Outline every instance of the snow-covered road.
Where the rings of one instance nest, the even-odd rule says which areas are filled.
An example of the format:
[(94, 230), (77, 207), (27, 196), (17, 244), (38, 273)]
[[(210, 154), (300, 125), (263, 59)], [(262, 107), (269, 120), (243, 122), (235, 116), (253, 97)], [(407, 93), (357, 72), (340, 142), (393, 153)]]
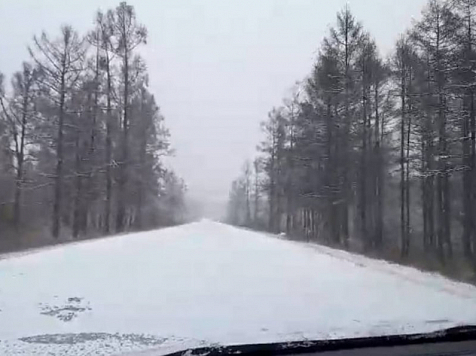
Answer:
[(476, 324), (476, 288), (447, 280), (441, 277), (319, 246), (292, 242), (208, 221), (156, 231), (128, 235), (69, 245), (18, 256), (10, 256), (0, 261), (0, 355), (9, 355), (106, 355), (153, 348), (172, 352), (178, 348), (216, 343), (227, 344), (332, 338), (430, 331), (466, 323)]

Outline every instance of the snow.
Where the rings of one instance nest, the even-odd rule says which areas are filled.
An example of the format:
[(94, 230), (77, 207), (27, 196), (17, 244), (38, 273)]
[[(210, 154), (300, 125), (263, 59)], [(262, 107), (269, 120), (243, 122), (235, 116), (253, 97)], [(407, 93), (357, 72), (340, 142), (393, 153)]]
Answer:
[(159, 354), (196, 346), (321, 339), (403, 333), (427, 332), (458, 325), (476, 323), (476, 287), (450, 281), (442, 277), (320, 246), (288, 241), (278, 237), (240, 229), (209, 221), (155, 231), (119, 236), (36, 251), (28, 254), (10, 255), (0, 261), (0, 355), (111, 355), (153, 349)]

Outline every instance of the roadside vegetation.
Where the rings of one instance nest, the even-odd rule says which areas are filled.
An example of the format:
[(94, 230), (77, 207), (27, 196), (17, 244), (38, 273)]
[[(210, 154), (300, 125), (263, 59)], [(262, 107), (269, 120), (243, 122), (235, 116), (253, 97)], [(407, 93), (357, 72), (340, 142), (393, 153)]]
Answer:
[(384, 58), (372, 36), (353, 16), (348, 6), (338, 13), (337, 20), (320, 46), (315, 63), (308, 76), (298, 83), (282, 104), (272, 109), (262, 125), (264, 140), (260, 145), (255, 159), (245, 163), (242, 174), (231, 186), (228, 214), (228, 222), (312, 241), (441, 272), (456, 278), (474, 281), (476, 276), (476, 24), (476, 2), (469, 0), (430, 0), (419, 19), (401, 35), (392, 53)]
[(147, 29), (140, 23), (132, 6), (124, 2), (113, 9), (95, 14), (94, 24), (88, 33), (81, 34), (69, 25), (62, 26), (56, 34), (40, 33), (33, 38), (28, 48), (30, 56), (18, 65), (19, 70), (8, 79), (0, 73), (0, 252), (50, 244), (72, 239), (86, 238), (177, 224), (183, 221), (185, 184), (176, 174), (163, 163), (163, 157), (170, 153), (169, 134), (155, 97), (149, 90), (147, 67), (138, 50), (147, 44)]

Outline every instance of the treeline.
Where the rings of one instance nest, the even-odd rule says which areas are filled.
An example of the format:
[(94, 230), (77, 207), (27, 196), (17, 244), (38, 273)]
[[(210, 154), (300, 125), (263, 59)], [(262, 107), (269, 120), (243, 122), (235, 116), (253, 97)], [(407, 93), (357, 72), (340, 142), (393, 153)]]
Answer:
[(260, 146), (254, 170), (247, 169), (233, 185), (230, 195), (229, 220), (235, 224), (259, 227), (300, 237), (396, 260), (412, 261), (428, 267), (457, 269), (459, 275), (476, 269), (476, 2), (469, 0), (430, 0), (418, 21), (401, 36), (389, 58), (383, 58), (373, 38), (346, 8), (338, 13), (337, 21), (321, 44), (319, 54), (310, 74), (280, 106), (272, 110), (263, 125), (265, 140)]
[[(137, 50), (146, 44), (147, 30), (138, 20), (133, 7), (124, 2), (114, 9), (97, 13), (93, 26), (87, 34), (82, 35), (66, 24), (55, 36), (44, 33), (34, 37), (28, 49), (30, 56), (11, 77), (11, 84), (0, 74), (0, 246), (7, 248), (41, 244), (47, 235), (57, 238), (70, 236), (77, 237), (115, 233), (178, 223), (183, 215), (185, 184), (173, 172), (165, 168), (160, 158), (169, 153), (169, 134), (153, 94), (149, 91), (147, 67)], [(28, 236), (29, 241), (22, 241), (23, 236)]]

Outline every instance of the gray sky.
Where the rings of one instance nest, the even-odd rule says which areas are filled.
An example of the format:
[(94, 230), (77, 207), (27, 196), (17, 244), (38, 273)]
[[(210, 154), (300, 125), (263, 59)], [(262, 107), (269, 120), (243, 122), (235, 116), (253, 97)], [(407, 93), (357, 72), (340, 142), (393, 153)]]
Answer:
[[(223, 210), (231, 181), (237, 176), (244, 161), (255, 156), (255, 147), (261, 139), (259, 125), (272, 107), (278, 105), (296, 81), (304, 78), (310, 71), (321, 41), (335, 20), (336, 13), (348, 2), (354, 14), (374, 37), (383, 53), (389, 53), (398, 37), (411, 23), (413, 17), (417, 18), (427, 0), (150, 0), (129, 0), (134, 5), (139, 19), (149, 30), (148, 44), (143, 52), (149, 68), (151, 90), (155, 94), (172, 135), (172, 144), (177, 153), (170, 163), (187, 182), (192, 196), (203, 202), (210, 215), (218, 215)], [(0, 70), (8, 75), (19, 69), (22, 61), (28, 59), (26, 47), (31, 41), (32, 36), (44, 30), (53, 35), (57, 33), (61, 24), (68, 23), (84, 34), (90, 28), (97, 8), (106, 9), (117, 5), (119, 0), (0, 0)]]

